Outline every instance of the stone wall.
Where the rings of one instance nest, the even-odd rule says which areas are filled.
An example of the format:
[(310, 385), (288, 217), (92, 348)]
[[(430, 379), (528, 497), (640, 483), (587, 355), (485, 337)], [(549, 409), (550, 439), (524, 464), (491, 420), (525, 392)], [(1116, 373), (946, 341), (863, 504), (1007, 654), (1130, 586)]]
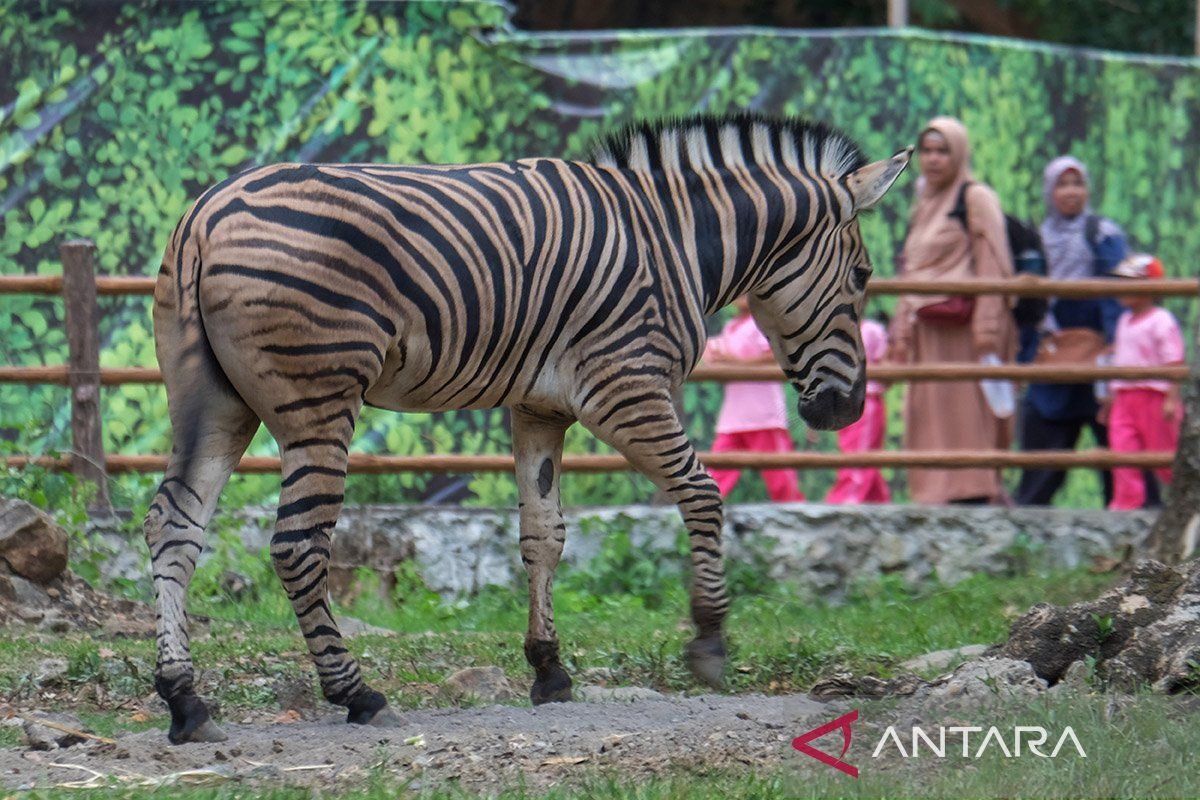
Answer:
[[(954, 583), (976, 572), (1003, 573), (1024, 563), (1065, 569), (1143, 542), (1155, 518), (1152, 512), (1112, 513), (1098, 510), (1012, 509), (964, 507), (878, 506), (838, 507), (814, 504), (764, 505), (731, 506), (727, 510), (726, 551), (730, 559), (751, 559), (768, 567), (771, 577), (794, 582), (822, 597), (838, 600), (853, 584), (891, 573), (914, 585), (935, 575), (946, 582)], [(399, 563), (413, 559), (427, 586), (444, 595), (473, 592), (487, 585), (510, 585), (524, 575), (518, 555), (516, 511), (452, 507), (362, 506), (345, 509), (335, 535), (331, 568), (332, 590), (340, 594), (358, 566), (374, 569), (387, 583)], [(683, 527), (672, 505), (575, 509), (567, 512), (568, 532), (563, 561), (579, 564), (595, 556), (606, 532), (623, 528), (649, 558), (676, 558), (676, 540)], [(266, 547), (270, 537), (273, 511), (258, 509), (241, 512), (247, 549)], [(148, 567), (145, 546), (140, 544), (113, 561), (111, 571), (125, 576), (144, 575)]]

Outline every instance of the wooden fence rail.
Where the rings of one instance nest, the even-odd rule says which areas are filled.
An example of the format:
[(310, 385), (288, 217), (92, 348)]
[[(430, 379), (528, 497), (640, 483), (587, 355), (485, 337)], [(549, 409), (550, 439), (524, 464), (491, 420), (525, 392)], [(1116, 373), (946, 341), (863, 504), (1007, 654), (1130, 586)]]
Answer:
[[(902, 450), (852, 453), (787, 452), (770, 454), (744, 451), (698, 454), (705, 466), (716, 468), (751, 468), (834, 469), (848, 466), (958, 468), (1005, 467), (1060, 469), (1079, 467), (1109, 468), (1117, 465), (1152, 469), (1172, 466), (1173, 452), (1118, 453), (1106, 450), (1064, 451), (906, 451)], [(415, 471), (435, 473), (483, 472), (512, 472), (513, 457), (504, 455), (452, 455), (386, 456), (350, 453), (348, 469), (350, 473), (381, 474)], [(563, 455), (562, 462), (563, 471), (594, 473), (632, 470), (630, 464), (620, 455)], [(115, 455), (108, 455), (106, 465), (109, 473), (163, 472), (167, 463), (167, 455)], [(280, 474), (280, 458), (246, 456), (239, 461), (238, 472)], [(8, 465), (14, 467), (37, 466), (53, 469), (67, 469), (72, 464), (69, 458), (17, 456), (7, 458)]]
[[(872, 296), (904, 294), (927, 295), (957, 294), (974, 296), (999, 294), (1007, 296), (1081, 298), (1098, 298), (1115, 296), (1114, 285), (1119, 285), (1121, 295), (1146, 295), (1164, 297), (1196, 297), (1200, 290), (1200, 280), (1179, 278), (1151, 280), (1099, 279), (1060, 281), (1028, 276), (1019, 276), (1012, 279), (977, 279), (942, 282), (932, 282), (898, 278), (875, 278), (870, 280), (866, 291)], [(63, 278), (59, 276), (9, 276), (0, 276), (0, 294), (30, 294), (59, 295), (63, 289)], [(117, 276), (96, 276), (95, 281), (97, 295), (153, 295), (156, 279), (149, 277)]]
[[(1071, 365), (986, 365), (971, 363), (939, 363), (912, 365), (875, 365), (867, 368), (868, 378), (888, 382), (911, 382), (998, 379), (1044, 383), (1074, 383), (1116, 379), (1157, 379), (1183, 383), (1188, 377), (1188, 368), (1184, 366), (1154, 367), (1130, 367)], [(784, 381), (783, 372), (774, 364), (752, 365), (722, 365), (700, 364), (689, 377), (690, 382)], [(0, 383), (49, 384), (69, 385), (71, 371), (65, 366), (0, 367)], [(100, 386), (112, 386), (137, 383), (154, 384), (162, 382), (160, 369), (152, 368), (102, 368), (98, 371)]]
[[(72, 472), (99, 485), (98, 502), (108, 505), (105, 474), (164, 471), (166, 455), (105, 454), (102, 447), (99, 396), (101, 386), (162, 383), (159, 369), (140, 367), (103, 368), (99, 366), (98, 296), (153, 295), (156, 278), (95, 275), (95, 245), (83, 239), (62, 244), (63, 276), (0, 276), (0, 294), (62, 295), (65, 305), (69, 355), (67, 365), (0, 366), (0, 383), (57, 384), (71, 387), (73, 447), (69, 458), (13, 456), (3, 460), (10, 467), (36, 466)], [(1059, 468), (1125, 466), (1151, 468), (1171, 466), (1173, 454), (1167, 452), (1117, 453), (1102, 450), (1017, 452), (995, 451), (875, 451), (851, 454), (803, 452), (769, 454), (738, 452), (700, 454), (705, 464), (715, 468), (761, 468), (827, 469), (851, 466), (884, 467), (974, 468), (983, 467)], [(933, 283), (896, 278), (871, 280), (867, 290), (870, 295), (912, 294), (931, 295), (945, 294), (1088, 298), (1135, 295), (1198, 297), (1200, 282), (1194, 279), (1057, 281), (1023, 276), (1009, 280), (979, 280)], [(1076, 383), (1096, 380), (1157, 378), (1180, 382), (1188, 379), (1187, 367), (1133, 368), (1078, 366), (946, 364), (877, 365), (868, 369), (870, 378), (887, 382), (1005, 379), (1026, 382)], [(492, 472), (513, 470), (512, 456), (447, 455), (381, 456), (353, 453), (348, 468), (353, 473), (383, 474), (410, 471), (435, 472)], [(784, 377), (777, 365), (698, 365), (688, 380), (718, 382), (753, 380), (778, 381)], [(563, 469), (574, 472), (611, 472), (631, 469), (619, 455), (564, 455)], [(243, 457), (238, 472), (279, 474), (279, 458)]]

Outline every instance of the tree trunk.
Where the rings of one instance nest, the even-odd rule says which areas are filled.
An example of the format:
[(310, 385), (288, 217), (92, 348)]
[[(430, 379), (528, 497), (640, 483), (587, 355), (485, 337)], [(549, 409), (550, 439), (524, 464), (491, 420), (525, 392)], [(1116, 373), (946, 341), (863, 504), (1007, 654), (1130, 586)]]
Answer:
[[(1196, 553), (1200, 528), (1200, 356), (1198, 352), (1193, 357), (1188, 380), (1183, 388), (1184, 419), (1174, 463), (1169, 499), (1145, 543), (1148, 556), (1167, 564), (1180, 563)], [(1198, 315), (1193, 340), (1200, 345), (1200, 315)]]

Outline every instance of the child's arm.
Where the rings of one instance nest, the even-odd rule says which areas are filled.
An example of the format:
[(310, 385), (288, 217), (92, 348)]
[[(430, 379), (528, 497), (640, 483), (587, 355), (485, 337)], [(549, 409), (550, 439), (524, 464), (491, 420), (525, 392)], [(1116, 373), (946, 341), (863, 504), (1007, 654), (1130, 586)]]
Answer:
[(702, 359), (708, 362), (722, 362), (729, 361), (729, 345), (730, 335), (727, 328), (719, 334), (708, 339), (706, 343)]
[[(1164, 314), (1162, 324), (1158, 331), (1158, 345), (1159, 355), (1164, 366), (1177, 366), (1185, 363), (1185, 346), (1180, 328), (1173, 315)], [(1171, 388), (1167, 393), (1163, 408), (1163, 414), (1166, 419), (1173, 420), (1182, 409), (1179, 384), (1172, 384)]]
[(727, 360), (725, 356), (722, 344), (719, 337), (708, 340), (701, 360), (707, 362), (721, 362)]
[(1173, 421), (1182, 411), (1182, 403), (1180, 390), (1177, 384), (1167, 393), (1163, 406), (1163, 417), (1169, 421)]
[(729, 338), (726, 354), (729, 360), (742, 363), (755, 364), (773, 363), (773, 358), (769, 342), (753, 323), (743, 326), (736, 331), (737, 335)]

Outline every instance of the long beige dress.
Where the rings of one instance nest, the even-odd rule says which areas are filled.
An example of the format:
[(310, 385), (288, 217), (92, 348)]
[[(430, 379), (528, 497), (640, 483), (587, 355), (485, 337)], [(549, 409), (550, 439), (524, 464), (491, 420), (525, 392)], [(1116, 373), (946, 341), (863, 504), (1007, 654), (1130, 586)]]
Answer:
[[(935, 281), (1012, 277), (1013, 270), (1003, 215), (994, 190), (973, 180), (966, 193), (968, 229), (958, 218), (949, 216), (964, 182), (971, 181), (966, 131), (955, 119), (937, 118), (929, 124), (949, 141), (952, 161), (957, 164), (957, 178), (941, 190), (921, 189), (904, 249), (905, 277)], [(905, 448), (913, 450), (961, 450), (971, 452), (1008, 448), (1012, 437), (1012, 419), (1002, 420), (991, 412), (977, 381), (954, 382), (914, 382), (909, 385), (904, 408)], [(897, 307), (892, 334), (914, 363), (976, 362), (989, 351), (1010, 362), (1016, 350), (1016, 334), (1007, 299), (997, 296), (977, 297), (970, 323), (928, 322), (916, 317), (917, 308), (944, 300), (944, 296), (902, 296)], [(998, 469), (908, 469), (908, 485), (913, 502), (936, 504), (983, 498), (992, 503), (1004, 495)], [(974, 342), (982, 340), (986, 346), (977, 351)]]

